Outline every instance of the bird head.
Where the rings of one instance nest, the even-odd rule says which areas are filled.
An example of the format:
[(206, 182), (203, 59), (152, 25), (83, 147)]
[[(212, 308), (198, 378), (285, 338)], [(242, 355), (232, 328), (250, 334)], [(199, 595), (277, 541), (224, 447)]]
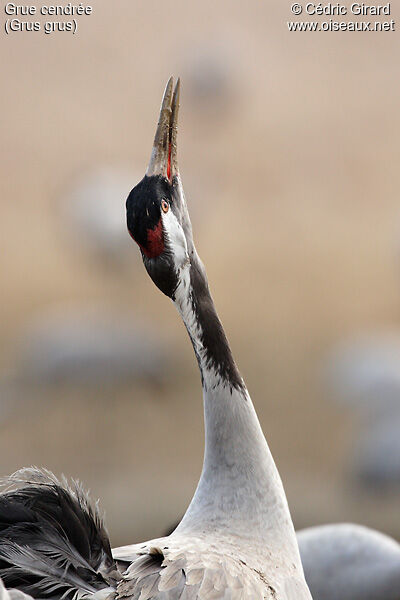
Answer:
[(126, 202), (128, 231), (140, 248), (144, 264), (150, 276), (159, 289), (172, 299), (178, 285), (182, 269), (189, 264), (190, 256), (195, 252), (193, 244), (191, 225), (178, 168), (176, 143), (180, 85), (179, 78), (173, 91), (173, 78), (169, 79), (164, 93), (150, 161), (145, 176), (131, 191)]

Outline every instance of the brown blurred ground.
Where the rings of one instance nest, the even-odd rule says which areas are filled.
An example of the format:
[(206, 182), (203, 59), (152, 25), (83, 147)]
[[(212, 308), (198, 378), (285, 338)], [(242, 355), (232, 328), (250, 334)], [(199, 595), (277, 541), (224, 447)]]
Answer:
[(338, 520), (363, 522), (400, 537), (397, 496), (371, 496), (358, 492), (348, 481), (347, 459), (357, 427), (353, 413), (331, 403), (319, 376), (324, 356), (336, 340), (371, 327), (400, 327), (399, 228), (399, 33), (288, 33), (289, 2), (169, 2), (97, 1), (92, 16), (81, 21), (78, 35), (16, 34), (2, 38), (0, 113), (3, 121), (0, 169), (2, 182), (0, 255), (3, 277), (0, 328), (0, 364), (5, 370), (12, 365), (15, 340), (32, 316), (54, 302), (103, 301), (147, 318), (168, 339), (173, 360), (170, 384), (162, 393), (144, 385), (90, 393), (75, 389), (46, 390), (44, 407), (28, 408), (2, 427), (0, 437), (0, 473), (7, 473), (24, 465), (37, 464), (81, 478), (102, 501), (115, 545), (162, 533), (185, 509), (201, 469), (203, 434), (200, 383), (189, 342), (174, 310), (132, 258), (132, 269), (122, 277), (99, 270), (67, 238), (59, 204), (60, 194), (72, 178), (83, 169), (106, 163), (144, 171), (149, 154), (162, 88), (169, 75), (190, 73), (190, 64), (204, 51), (226, 64), (234, 100), (214, 110), (201, 110), (183, 83), (180, 146), (181, 168), (189, 202), (196, 212), (195, 233), (199, 252), (207, 267), (214, 297), (282, 475), (297, 527)]

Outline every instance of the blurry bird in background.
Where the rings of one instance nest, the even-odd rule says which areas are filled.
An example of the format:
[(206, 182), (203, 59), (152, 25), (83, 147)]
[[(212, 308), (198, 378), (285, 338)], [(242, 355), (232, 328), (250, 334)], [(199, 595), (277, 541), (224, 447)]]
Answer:
[(354, 412), (361, 426), (361, 433), (355, 439), (349, 453), (349, 470), (352, 476), (352, 481), (370, 492), (398, 493), (400, 486), (400, 334), (395, 331), (382, 332), (376, 331), (349, 340), (340, 344), (333, 350), (327, 363), (326, 372), (327, 380), (337, 399), (345, 406)]
[(116, 386), (149, 386), (159, 392), (167, 382), (170, 361), (167, 340), (146, 320), (106, 306), (66, 304), (49, 307), (30, 321), (19, 336), (12, 368), (2, 373), (0, 380), (0, 424), (33, 410), (38, 411), (50, 400), (54, 403), (61, 389), (68, 389), (73, 393), (80, 394), (92, 389), (103, 394), (107, 399)]
[(117, 310), (98, 305), (86, 306), (66, 305), (48, 309), (25, 329), (19, 351), (20, 371), (29, 382), (36, 382), (40, 384), (111, 385), (122, 382), (139, 380), (158, 385), (162, 382), (168, 363), (167, 352), (161, 334), (144, 320)]
[(71, 241), (81, 249), (85, 250), (94, 258), (99, 269), (109, 268), (110, 272), (118, 267), (122, 268), (132, 266), (132, 260), (129, 243), (124, 226), (124, 211), (120, 201), (120, 197), (126, 197), (131, 187), (131, 182), (137, 178), (135, 174), (125, 169), (108, 166), (99, 166), (86, 172), (67, 185), (60, 198), (60, 209), (63, 225), (67, 224)]
[(375, 421), (371, 420), (365, 424), (363, 432), (355, 442), (352, 468), (355, 481), (361, 485), (366, 491), (382, 494), (400, 494), (400, 410), (387, 413)]
[(374, 418), (381, 411), (400, 410), (400, 332), (392, 331), (373, 331), (352, 337), (337, 344), (330, 353), (326, 361), (325, 374), (327, 382), (333, 390), (336, 398), (345, 405), (361, 411), (367, 415), (372, 414)]
[(234, 57), (226, 52), (226, 48), (213, 48), (208, 43), (206, 47), (199, 47), (188, 54), (182, 62), (182, 70), (188, 95), (191, 100), (193, 110), (197, 112), (196, 116), (201, 118), (201, 113), (212, 119), (212, 125), (216, 125), (215, 121), (227, 118), (227, 112), (233, 109), (238, 97), (236, 82), (235, 61)]
[(400, 596), (400, 544), (389, 537), (371, 529), (353, 524), (333, 524), (305, 529), (297, 533), (302, 562), (307, 582), (314, 600), (397, 600)]

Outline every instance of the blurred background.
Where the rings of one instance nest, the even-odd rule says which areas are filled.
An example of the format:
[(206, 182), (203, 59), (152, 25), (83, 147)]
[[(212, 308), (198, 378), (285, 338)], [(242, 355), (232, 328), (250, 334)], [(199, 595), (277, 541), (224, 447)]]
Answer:
[(94, 3), (92, 16), (80, 17), (78, 34), (15, 33), (1, 38), (1, 237), (2, 293), (0, 329), (0, 474), (5, 475), (25, 465), (41, 465), (84, 481), (94, 498), (100, 497), (114, 546), (162, 534), (181, 517), (190, 499), (202, 468), (203, 424), (200, 378), (189, 341), (173, 305), (154, 288), (125, 229), (124, 201), (131, 187), (143, 176), (150, 153), (163, 88), (170, 74), (182, 76), (179, 158), (198, 250), (206, 265), (214, 298), (284, 482), (296, 528), (334, 521), (350, 521), (370, 525), (400, 539), (400, 208), (398, 203), (400, 132), (399, 33), (288, 33), (289, 3), (279, 0), (210, 2), (120, 0)]

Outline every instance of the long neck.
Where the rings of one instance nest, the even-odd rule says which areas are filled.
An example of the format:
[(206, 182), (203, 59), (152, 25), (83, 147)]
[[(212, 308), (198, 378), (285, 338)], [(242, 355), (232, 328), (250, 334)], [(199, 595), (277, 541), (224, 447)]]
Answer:
[(193, 499), (177, 531), (203, 532), (216, 530), (267, 543), (269, 547), (286, 545), (295, 563), (299, 561), (296, 539), (282, 483), (262, 431), (248, 392), (236, 366), (226, 337), (210, 294), (204, 268), (194, 250), (190, 263), (183, 269), (174, 301), (189, 333), (201, 372), (204, 402), (205, 428), (205, 450), (202, 474)]

